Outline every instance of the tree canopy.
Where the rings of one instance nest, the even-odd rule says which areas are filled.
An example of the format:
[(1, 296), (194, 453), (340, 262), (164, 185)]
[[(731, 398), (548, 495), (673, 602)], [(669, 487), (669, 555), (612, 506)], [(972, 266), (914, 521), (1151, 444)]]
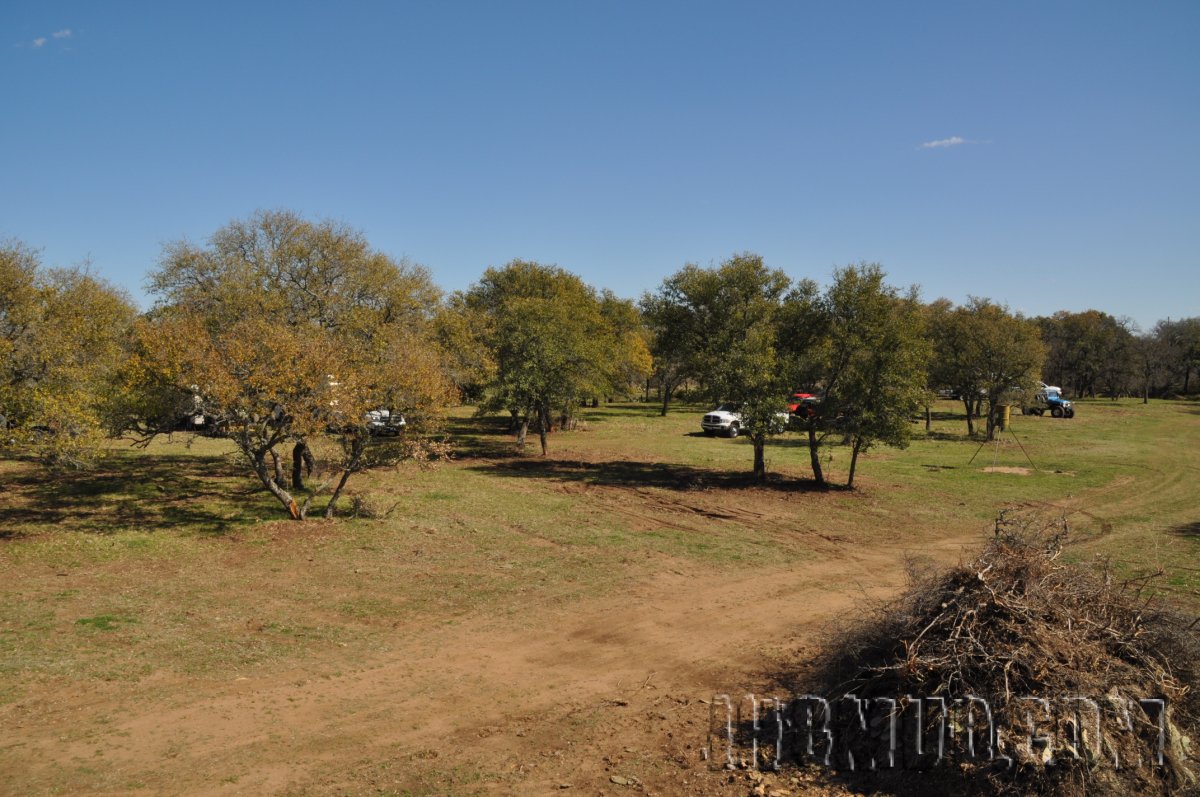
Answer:
[(937, 385), (953, 389), (962, 398), (967, 410), (968, 434), (974, 434), (973, 404), (979, 400), (987, 403), (987, 438), (994, 438), (998, 408), (1005, 404), (1010, 404), (1031, 392), (1042, 375), (1046, 350), (1036, 323), (990, 300), (972, 297), (967, 305), (959, 307), (941, 306), (931, 317), (933, 352), (933, 374)]
[[(344, 454), (334, 472), (341, 474), (325, 510), (330, 515), (349, 476), (368, 460), (369, 427), (366, 413), (382, 408), (410, 415), (403, 440), (393, 447), (397, 456), (423, 456), (434, 442), (426, 433), (454, 392), (430, 327), (439, 294), (426, 271), (372, 250), (360, 233), (333, 222), (309, 222), (287, 211), (266, 211), (218, 230), (205, 248), (182, 242), (167, 245), (150, 285), (159, 299), (149, 317), (138, 326), (137, 355), (131, 365), (133, 424), (149, 434), (160, 431), (193, 405), (232, 438), (251, 470), (295, 519), (303, 519), (317, 490), (298, 502), (284, 477), (278, 447), (290, 442), (297, 463), (304, 458), (308, 439), (327, 433), (338, 439)], [(295, 468), (291, 489), (297, 489), (299, 467)]]
[(537, 424), (543, 455), (548, 451), (548, 437), (555, 415), (570, 417), (583, 400), (627, 392), (631, 382), (640, 381), (649, 369), (649, 355), (633, 305), (610, 294), (599, 294), (577, 276), (561, 268), (517, 259), (502, 268), (487, 268), (478, 284), (451, 300), (461, 319), (454, 328), (471, 330), (470, 345), (478, 345), (488, 352), (489, 368), (479, 370), (489, 375), (481, 408), (511, 412), (520, 445), (524, 445), (526, 431), (531, 420)]
[(752, 443), (754, 476), (760, 480), (766, 475), (765, 446), (767, 439), (785, 431), (790, 376), (779, 357), (779, 313), (791, 281), (784, 272), (767, 267), (760, 255), (744, 253), (732, 257), (701, 275), (685, 268), (684, 277), (694, 276), (702, 288), (698, 295), (707, 299), (692, 306), (698, 310), (697, 330), (703, 329), (692, 357), (707, 394), (714, 403), (724, 401), (740, 404), (740, 430)]
[(45, 269), (37, 252), (19, 243), (11, 242), (0, 247), (0, 342), (0, 427), (7, 427), (3, 439), (7, 447), (36, 457), (54, 467), (84, 467), (101, 453), (104, 436), (113, 412), (112, 399), (116, 375), (124, 359), (128, 331), (137, 311), (126, 294), (91, 274), (86, 267)]
[(923, 316), (915, 288), (903, 293), (885, 282), (886, 274), (878, 264), (861, 264), (835, 270), (832, 283), (821, 293), (813, 282), (802, 282), (787, 296), (783, 338), (787, 358), (791, 364), (793, 383), (821, 393), (818, 410), (802, 421), (807, 432), (811, 466), (817, 483), (826, 484), (819, 450), (828, 434), (839, 433), (852, 445), (847, 486), (853, 487), (859, 454), (877, 443), (903, 448), (911, 436), (911, 420), (924, 399), (928, 353)]

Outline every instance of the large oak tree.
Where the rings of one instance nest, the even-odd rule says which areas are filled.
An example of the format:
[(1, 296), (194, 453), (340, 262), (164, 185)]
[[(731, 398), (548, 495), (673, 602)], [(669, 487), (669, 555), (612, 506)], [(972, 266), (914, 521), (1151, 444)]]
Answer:
[(478, 371), (489, 376), (481, 409), (507, 411), (513, 416), (518, 445), (523, 447), (531, 420), (537, 425), (543, 456), (548, 452), (548, 436), (556, 416), (569, 418), (584, 400), (613, 395), (644, 377), (649, 368), (649, 356), (633, 305), (608, 294), (599, 294), (577, 276), (561, 268), (516, 259), (502, 268), (488, 268), (478, 283), (452, 300), (462, 320), (444, 327), (459, 330), (470, 328), (472, 334), (459, 345), (477, 345), (487, 352), (488, 366)]
[(831, 433), (842, 436), (852, 445), (847, 487), (853, 487), (860, 453), (878, 443), (903, 448), (911, 435), (912, 419), (926, 397), (928, 344), (924, 336), (924, 318), (914, 288), (904, 293), (886, 283), (884, 270), (876, 264), (861, 264), (835, 270), (832, 282), (822, 293), (812, 281), (803, 281), (788, 295), (782, 315), (781, 343), (794, 385), (808, 387), (822, 394), (816, 413), (803, 420), (808, 439), (811, 466), (818, 485), (827, 483), (820, 455), (825, 440)]
[[(765, 265), (762, 257), (749, 252), (730, 257), (718, 266), (704, 269), (690, 264), (666, 279), (655, 293), (644, 296), (641, 304), (654, 332), (660, 374), (693, 375), (700, 380), (707, 398), (714, 401), (740, 404), (740, 429), (752, 444), (754, 477), (761, 480), (766, 475), (765, 448), (767, 439), (783, 431), (790, 375), (779, 355), (779, 317), (783, 298), (792, 283), (785, 273)], [(664, 384), (664, 414), (669, 396), (669, 384)]]
[[(168, 245), (149, 283), (158, 300), (149, 318), (139, 328), (139, 346), (130, 393), (131, 422), (151, 435), (195, 405), (234, 441), (252, 472), (295, 519), (303, 519), (318, 488), (297, 500), (310, 441), (323, 434), (335, 436), (343, 452), (327, 481), (337, 479), (325, 513), (331, 515), (348, 477), (379, 455), (379, 446), (372, 444), (366, 413), (380, 408), (409, 415), (402, 439), (389, 444), (395, 458), (425, 455), (435, 442), (428, 432), (453, 393), (440, 350), (433, 340), (430, 322), (440, 296), (426, 271), (372, 249), (361, 233), (332, 221), (311, 222), (289, 211), (263, 211), (219, 229), (204, 247), (183, 241)], [(293, 469), (290, 481), (281, 463), (284, 445), (292, 446)]]

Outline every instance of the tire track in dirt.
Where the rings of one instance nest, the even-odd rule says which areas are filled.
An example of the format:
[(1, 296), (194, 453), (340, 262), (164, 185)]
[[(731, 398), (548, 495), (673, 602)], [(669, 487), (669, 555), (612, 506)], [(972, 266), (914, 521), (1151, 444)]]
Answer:
[[(664, 528), (687, 532), (705, 532), (705, 521), (734, 522), (780, 538), (797, 534), (823, 541), (822, 550), (835, 553), (846, 540), (843, 536), (818, 531), (803, 523), (796, 513), (777, 510), (773, 512), (751, 510), (739, 505), (723, 502), (716, 508), (707, 505), (703, 499), (709, 497), (706, 491), (684, 491), (677, 495), (648, 488), (624, 488), (583, 483), (563, 483), (556, 488), (561, 492), (590, 500), (605, 513), (614, 513), (633, 521), (634, 527), (643, 530)], [(635, 502), (630, 500), (630, 491), (638, 498)], [(674, 518), (685, 518), (682, 522)], [(700, 520), (699, 524), (689, 521)]]
[[(101, 749), (105, 766), (126, 785), (92, 788), (94, 794), (148, 793), (230, 794), (330, 793), (356, 762), (405, 761), (427, 753), (439, 768), (470, 766), (489, 773), (512, 773), (487, 788), (503, 793), (526, 793), (551, 771), (554, 778), (578, 778), (580, 762), (564, 760), (539, 772), (518, 768), (572, 726), (574, 716), (623, 699), (629, 686), (652, 680), (657, 691), (697, 699), (731, 687), (729, 675), (754, 671), (779, 642), (814, 634), (821, 623), (849, 612), (866, 596), (881, 597), (902, 585), (904, 547), (845, 550), (841, 559), (790, 567), (761, 568), (729, 575), (674, 561), (619, 595), (562, 606), (542, 606), (524, 629), (497, 631), (484, 617), (402, 642), (404, 649), (376, 657), (354, 672), (316, 679), (301, 671), (215, 684), (191, 684), (192, 692), (174, 691), (173, 703), (140, 703), (125, 711), (118, 689), (105, 701), (74, 695), (60, 695), (41, 717), (25, 717), (19, 732), (26, 741), (19, 793), (39, 793), (56, 781), (55, 761), (93, 761)], [(922, 548), (922, 553), (949, 562), (978, 537), (943, 540)], [(62, 741), (71, 729), (103, 719), (94, 735), (84, 740)], [(129, 782), (145, 784), (142, 791), (129, 792)], [(620, 731), (637, 737), (641, 726)]]

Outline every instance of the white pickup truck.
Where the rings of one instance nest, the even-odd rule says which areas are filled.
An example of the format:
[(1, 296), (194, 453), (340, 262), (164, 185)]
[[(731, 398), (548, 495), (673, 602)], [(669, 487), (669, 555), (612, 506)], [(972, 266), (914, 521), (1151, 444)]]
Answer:
[(734, 403), (724, 403), (703, 416), (701, 426), (705, 433), (711, 435), (721, 434), (733, 438), (739, 436), (742, 419), (739, 411), (741, 405)]
[[(741, 403), (722, 403), (715, 409), (705, 414), (701, 421), (702, 430), (709, 435), (721, 434), (734, 439), (742, 432), (743, 420), (741, 413)], [(781, 412), (777, 414), (778, 428), (773, 431), (777, 433), (786, 429), (789, 421), (789, 415), (785, 412)]]

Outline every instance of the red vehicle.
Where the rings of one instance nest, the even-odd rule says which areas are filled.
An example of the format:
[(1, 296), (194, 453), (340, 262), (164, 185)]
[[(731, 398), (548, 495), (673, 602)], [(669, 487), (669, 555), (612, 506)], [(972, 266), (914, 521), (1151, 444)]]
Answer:
[(818, 416), (817, 407), (821, 399), (814, 394), (802, 392), (796, 392), (789, 397), (788, 404), (789, 413), (804, 419), (816, 418)]

